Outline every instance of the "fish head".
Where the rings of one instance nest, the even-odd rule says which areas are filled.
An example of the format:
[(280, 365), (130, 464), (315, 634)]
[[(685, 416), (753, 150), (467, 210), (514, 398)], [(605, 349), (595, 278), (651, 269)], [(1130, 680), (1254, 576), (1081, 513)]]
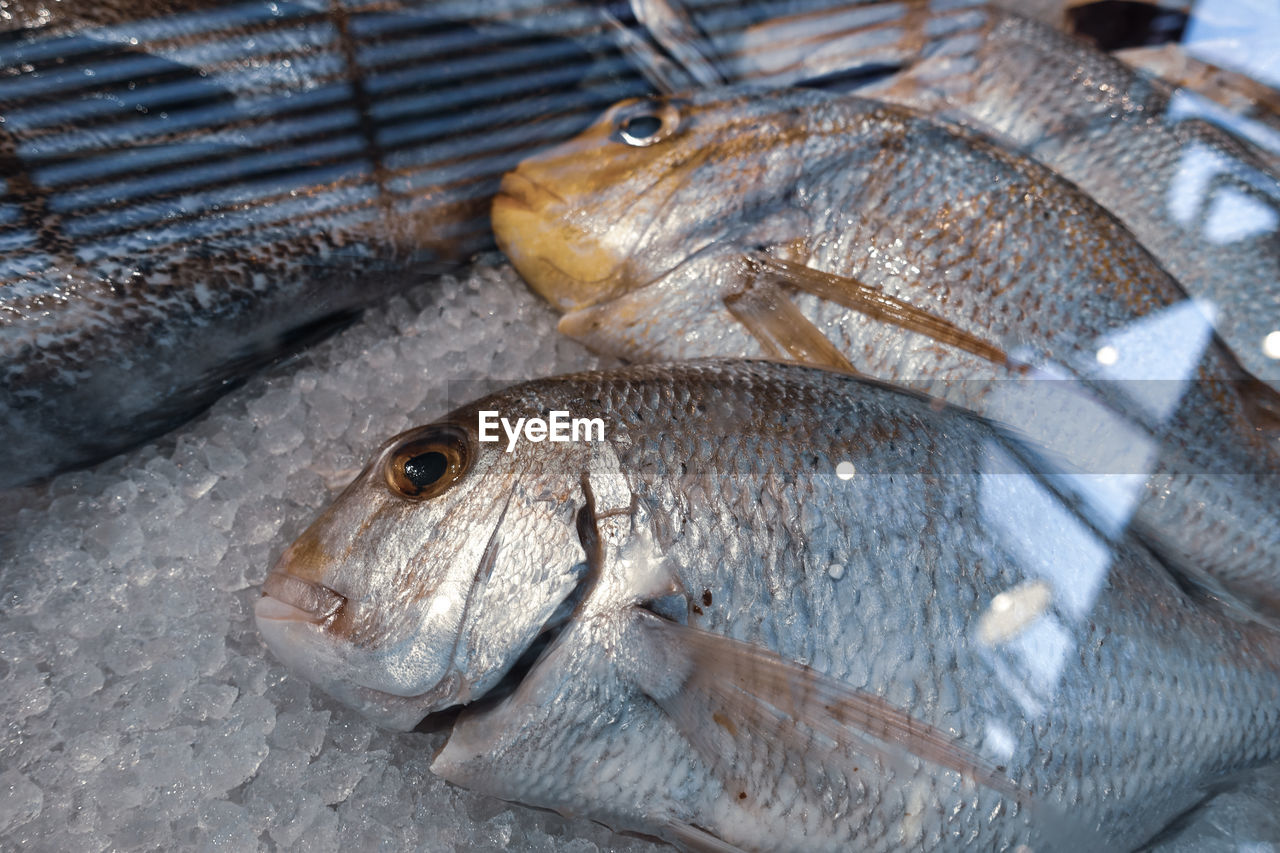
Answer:
[(630, 99), (617, 104), (577, 137), (521, 163), (504, 177), (493, 203), (492, 220), (497, 243), (532, 288), (566, 314), (603, 303), (648, 286), (707, 246), (732, 242), (734, 235), (750, 230), (761, 212), (754, 209), (798, 167), (788, 147), (799, 143), (792, 114), (765, 98), (698, 92), (689, 96)]
[(474, 410), (402, 433), (384, 444), (361, 474), (282, 555), (264, 582), (254, 617), (267, 646), (291, 669), (386, 728), (408, 730), (429, 713), (479, 697), (499, 681), (573, 593), (585, 571), (585, 556), (573, 523), (582, 495), (580, 484), (563, 473), (569, 468), (543, 464), (558, 452), (579, 453), (579, 444), (539, 445), (535, 456), (526, 442), (508, 453), (505, 441), (481, 443)]

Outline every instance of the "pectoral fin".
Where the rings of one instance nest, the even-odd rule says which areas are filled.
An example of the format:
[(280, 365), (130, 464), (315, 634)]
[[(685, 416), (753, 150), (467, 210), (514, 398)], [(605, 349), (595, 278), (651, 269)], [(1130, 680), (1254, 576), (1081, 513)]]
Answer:
[(601, 8), (599, 12), (606, 31), (621, 51), (658, 92), (669, 94), (698, 88), (698, 82), (694, 74), (665, 56), (658, 49), (621, 22), (607, 9)]
[(961, 329), (945, 319), (852, 278), (814, 269), (793, 261), (785, 260), (762, 253), (752, 253), (747, 262), (761, 273), (787, 285), (858, 312), (878, 321), (894, 325), (966, 351), (997, 364), (1004, 365), (1009, 362), (1006, 353), (998, 347)]
[(743, 760), (763, 748), (779, 749), (787, 764), (802, 765), (826, 764), (851, 779), (857, 775), (859, 763), (872, 758), (895, 770), (911, 772), (913, 758), (952, 770), (968, 781), (1021, 801), (1030, 793), (957, 738), (920, 721), (884, 700), (761, 648), (647, 614), (638, 623), (654, 659), (672, 662), (685, 657), (674, 669), (689, 674), (677, 690), (655, 691), (649, 694), (708, 763), (723, 776), (727, 786), (740, 785), (746, 798), (749, 784), (737, 777), (752, 762)]
[(755, 281), (747, 284), (742, 291), (725, 298), (725, 306), (759, 343), (766, 353), (775, 358), (792, 360), (821, 367), (826, 367), (850, 373), (857, 373), (851, 363), (799, 310), (775, 283), (764, 281)]

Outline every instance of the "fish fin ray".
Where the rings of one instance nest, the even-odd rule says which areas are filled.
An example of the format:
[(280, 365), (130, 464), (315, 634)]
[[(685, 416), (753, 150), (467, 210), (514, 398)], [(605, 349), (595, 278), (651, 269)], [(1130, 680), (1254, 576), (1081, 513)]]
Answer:
[(730, 80), (718, 63), (716, 51), (709, 38), (693, 18), (680, 0), (632, 0), (631, 5), (633, 15), (653, 40), (658, 44), (683, 72), (693, 79), (697, 87), (725, 86)]
[[(832, 741), (840, 751), (853, 751), (909, 771), (909, 756), (955, 771), (965, 779), (1016, 799), (1028, 799), (1029, 792), (954, 736), (914, 718), (882, 698), (860, 690), (756, 646), (646, 614), (641, 623), (650, 640), (668, 655), (682, 653), (688, 656), (681, 669), (689, 674), (680, 689), (665, 695), (650, 695), (712, 766), (725, 776), (734, 750), (725, 748), (724, 733), (735, 743), (748, 734), (783, 747), (791, 757), (821, 746), (818, 741)], [(823, 754), (835, 755), (828, 747)]]
[(754, 252), (747, 263), (797, 289), (858, 312), (872, 319), (925, 335), (932, 339), (955, 347), (1000, 365), (1009, 364), (1008, 355), (1000, 348), (959, 328), (949, 321), (910, 303), (887, 294), (854, 278), (814, 269), (799, 263)]
[(788, 359), (820, 367), (830, 368), (849, 373), (857, 372), (845, 356), (819, 329), (800, 312), (785, 293), (772, 283), (751, 282), (741, 291), (724, 298), (725, 306), (759, 343), (769, 357)]
[(622, 23), (609, 10), (601, 8), (600, 13), (606, 32), (613, 39), (619, 50), (657, 91), (667, 94), (698, 88), (698, 81), (695, 75), (688, 69), (664, 55), (655, 45), (647, 41)]

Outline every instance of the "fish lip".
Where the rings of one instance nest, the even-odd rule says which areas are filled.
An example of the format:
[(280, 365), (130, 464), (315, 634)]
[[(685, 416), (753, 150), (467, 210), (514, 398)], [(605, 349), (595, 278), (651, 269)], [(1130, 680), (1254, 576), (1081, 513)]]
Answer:
[(255, 607), (255, 617), (288, 621), (303, 621), (318, 625), (330, 619), (347, 603), (346, 597), (328, 587), (277, 569), (270, 572), (262, 585), (263, 596)]
[(536, 213), (550, 200), (563, 205), (567, 204), (566, 200), (549, 188), (528, 177), (517, 169), (506, 173), (501, 180), (498, 192), (495, 196), (494, 203), (502, 202), (513, 207)]
[(317, 624), (313, 616), (309, 613), (264, 593), (258, 600), (254, 607), (254, 616), (259, 622), (266, 621), (309, 624)]

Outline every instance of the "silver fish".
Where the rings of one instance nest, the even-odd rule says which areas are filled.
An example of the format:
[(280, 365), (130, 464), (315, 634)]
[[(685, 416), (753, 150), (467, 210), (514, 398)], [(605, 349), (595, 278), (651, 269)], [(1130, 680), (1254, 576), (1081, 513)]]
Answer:
[[(283, 555), (266, 580), (255, 618), (267, 644), (285, 662), (384, 725), (407, 730), (424, 714), (488, 697), (541, 636), (548, 644), (509, 694), (464, 710), (431, 769), (448, 780), (500, 797), (592, 817), (617, 829), (650, 833), (689, 850), (893, 850), (1132, 849), (1151, 837), (1226, 774), (1280, 756), (1280, 634), (1184, 591), (1144, 547), (1125, 534), (1109, 540), (1048, 488), (1027, 448), (980, 419), (895, 389), (817, 369), (768, 363), (710, 362), (633, 368), (532, 382), (491, 396), (387, 441), (360, 476)], [(603, 441), (483, 443), (480, 422), (487, 410), (514, 421), (562, 411), (604, 423)]]
[[(978, 136), (897, 106), (815, 91), (715, 92), (620, 103), (576, 139), (524, 162), (505, 178), (493, 212), (496, 240), (526, 280), (564, 312), (559, 329), (595, 349), (633, 360), (766, 355), (851, 370), (891, 382), (928, 382), (926, 391), (1028, 432), (1035, 440), (1060, 448), (1089, 474), (1150, 475), (1140, 495), (1117, 504), (1116, 515), (1129, 518), (1189, 573), (1207, 575), (1255, 605), (1280, 613), (1280, 522), (1275, 512), (1280, 460), (1276, 439), (1277, 394), (1242, 370), (1175, 282), (1114, 218), (1067, 182), (1025, 157), (1004, 152)], [(1059, 384), (1028, 382), (1033, 376), (1079, 379), (1084, 400), (1102, 402), (1098, 412), (1042, 399)]]
[(1280, 220), (1280, 173), (1276, 169), (1277, 132), (1263, 124), (1234, 121), (1228, 111), (1191, 91), (1169, 86), (1051, 27), (987, 4), (942, 3), (912, 2), (846, 6), (765, 22), (740, 34), (723, 59), (733, 78), (777, 86), (843, 73), (862, 66), (897, 66), (904, 69), (858, 91), (866, 96), (896, 102), (974, 126), (1064, 175), (1118, 217), (1192, 295), (1213, 304), (1216, 328), (1244, 366), (1257, 377), (1280, 389)]

